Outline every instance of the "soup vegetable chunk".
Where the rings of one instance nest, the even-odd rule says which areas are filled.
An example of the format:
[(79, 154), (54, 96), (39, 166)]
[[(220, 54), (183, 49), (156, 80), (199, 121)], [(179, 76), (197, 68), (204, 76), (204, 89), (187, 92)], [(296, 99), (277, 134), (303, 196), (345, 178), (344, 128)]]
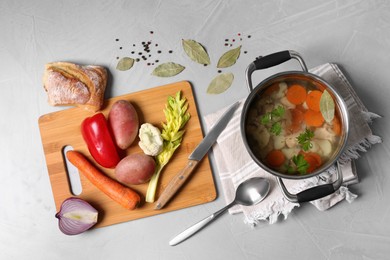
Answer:
[(253, 153), (268, 167), (284, 174), (301, 175), (309, 174), (319, 168), (331, 158), (340, 141), (341, 127), (339, 114), (336, 110), (335, 103), (332, 97), (325, 88), (318, 88), (313, 84), (287, 79), (280, 82), (274, 83), (263, 90), (252, 102), (247, 114), (246, 123), (246, 134)]

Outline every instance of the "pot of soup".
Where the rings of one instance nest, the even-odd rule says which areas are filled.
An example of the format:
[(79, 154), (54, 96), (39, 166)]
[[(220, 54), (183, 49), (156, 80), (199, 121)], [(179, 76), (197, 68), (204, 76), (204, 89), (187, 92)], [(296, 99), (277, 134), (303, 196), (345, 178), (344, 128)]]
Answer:
[[(247, 150), (254, 161), (262, 168), (276, 177), (279, 185), (286, 199), (292, 202), (305, 202), (321, 198), (333, 193), (339, 189), (342, 183), (342, 175), (338, 160), (344, 149), (347, 141), (349, 129), (349, 117), (347, 107), (337, 90), (320, 77), (309, 72), (302, 57), (296, 51), (283, 51), (258, 58), (248, 66), (246, 73), (247, 83), (250, 93), (244, 104), (241, 117), (241, 133)], [(321, 174), (334, 166), (336, 170), (336, 180), (332, 183), (316, 186), (295, 194), (290, 193), (284, 184), (282, 179), (300, 179), (309, 178)], [(264, 80), (254, 88), (252, 84), (252, 73), (257, 70), (268, 68), (282, 63), (291, 59), (296, 59), (302, 67), (302, 71), (286, 71), (271, 76)]]

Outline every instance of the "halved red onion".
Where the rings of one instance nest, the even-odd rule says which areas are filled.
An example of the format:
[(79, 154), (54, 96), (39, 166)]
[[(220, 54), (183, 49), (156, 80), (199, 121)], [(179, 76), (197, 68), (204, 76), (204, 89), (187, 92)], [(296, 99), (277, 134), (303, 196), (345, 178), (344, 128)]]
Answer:
[(62, 204), (59, 212), (54, 216), (59, 219), (59, 228), (64, 234), (69, 235), (76, 235), (84, 232), (89, 229), (97, 223), (98, 211), (87, 202), (79, 198), (72, 197), (65, 200)]

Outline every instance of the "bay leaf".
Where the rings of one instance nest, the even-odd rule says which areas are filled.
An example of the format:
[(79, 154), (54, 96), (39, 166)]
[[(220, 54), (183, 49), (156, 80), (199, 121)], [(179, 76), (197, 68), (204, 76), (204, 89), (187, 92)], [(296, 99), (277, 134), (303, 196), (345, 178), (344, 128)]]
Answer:
[(215, 77), (210, 83), (207, 89), (207, 93), (210, 94), (218, 94), (222, 93), (228, 89), (231, 85), (233, 81), (234, 77), (233, 73), (224, 73)]
[(117, 64), (116, 69), (121, 71), (125, 71), (128, 70), (133, 67), (134, 63), (134, 59), (133, 59), (129, 57), (124, 57), (120, 59)]
[(169, 77), (177, 75), (185, 69), (185, 67), (179, 64), (172, 62), (169, 62), (158, 65), (154, 70), (153, 69), (152, 75), (160, 77)]
[(332, 97), (327, 90), (324, 90), (323, 94), (321, 95), (320, 102), (320, 109), (321, 113), (324, 118), (326, 122), (330, 123), (333, 119), (335, 114), (335, 105), (334, 101)]
[(240, 54), (241, 48), (241, 46), (238, 47), (233, 49), (232, 49), (224, 53), (220, 58), (217, 65), (217, 68), (224, 68), (229, 67), (235, 64)]
[(210, 58), (207, 52), (203, 46), (199, 43), (195, 41), (190, 39), (186, 40), (182, 39), (182, 45), (184, 50), (189, 57), (194, 61), (198, 63), (207, 65), (210, 64)]

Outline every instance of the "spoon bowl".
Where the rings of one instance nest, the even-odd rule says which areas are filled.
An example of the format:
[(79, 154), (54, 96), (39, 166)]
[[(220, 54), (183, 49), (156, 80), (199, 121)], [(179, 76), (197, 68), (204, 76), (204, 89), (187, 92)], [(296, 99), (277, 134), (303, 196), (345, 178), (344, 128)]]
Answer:
[(223, 208), (188, 228), (173, 238), (169, 243), (172, 246), (176, 245), (180, 243), (190, 237), (210, 223), (223, 213), (233, 206), (239, 204), (245, 206), (249, 206), (257, 204), (263, 200), (268, 194), (270, 189), (270, 184), (268, 180), (260, 177), (254, 177), (243, 182), (238, 186), (236, 191), (235, 198), (232, 202)]
[(234, 201), (237, 204), (248, 206), (254, 205), (260, 202), (268, 195), (270, 187), (269, 181), (263, 178), (257, 177), (256, 178), (252, 178), (247, 180), (243, 182), (237, 187), (236, 194)]

